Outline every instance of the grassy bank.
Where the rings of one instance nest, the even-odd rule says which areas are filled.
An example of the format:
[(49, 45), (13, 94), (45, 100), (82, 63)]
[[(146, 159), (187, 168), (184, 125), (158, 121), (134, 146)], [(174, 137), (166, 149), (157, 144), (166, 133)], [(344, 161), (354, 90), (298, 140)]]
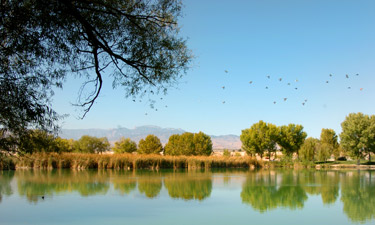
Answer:
[(47, 154), (40, 153), (36, 154), (26, 155), (13, 160), (16, 168), (32, 168), (55, 169), (65, 168), (69, 169), (153, 169), (172, 168), (176, 169), (185, 168), (189, 169), (206, 168), (237, 168), (262, 167), (262, 163), (251, 157), (228, 157), (206, 156), (173, 156), (151, 155), (116, 154), (112, 155), (87, 154), (69, 153), (60, 154), (54, 153)]

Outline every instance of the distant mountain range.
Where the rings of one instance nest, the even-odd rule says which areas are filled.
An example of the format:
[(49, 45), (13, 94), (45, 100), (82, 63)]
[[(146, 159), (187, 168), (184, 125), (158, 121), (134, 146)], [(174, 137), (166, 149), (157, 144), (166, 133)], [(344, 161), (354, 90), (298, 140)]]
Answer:
[[(77, 140), (84, 135), (88, 135), (98, 137), (106, 137), (112, 144), (117, 141), (122, 137), (129, 138), (138, 143), (142, 139), (151, 134), (156, 135), (161, 141), (164, 146), (167, 143), (170, 136), (174, 134), (181, 134), (187, 132), (181, 129), (167, 128), (163, 128), (156, 126), (141, 126), (133, 129), (123, 128), (123, 127), (111, 129), (61, 129), (59, 136), (66, 139), (73, 139)], [(210, 135), (212, 140), (214, 149), (241, 149), (241, 142), (239, 136), (233, 135), (222, 135), (218, 136)]]

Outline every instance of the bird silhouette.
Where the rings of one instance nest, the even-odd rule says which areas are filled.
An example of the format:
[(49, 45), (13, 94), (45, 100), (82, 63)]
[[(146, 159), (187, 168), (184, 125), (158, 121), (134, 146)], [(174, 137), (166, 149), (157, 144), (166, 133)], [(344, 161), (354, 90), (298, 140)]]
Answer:
[(330, 77), (332, 77), (332, 74), (329, 74)]
[(349, 89), (351, 89), (351, 87), (346, 87)]
[(252, 81), (250, 81), (249, 84), (252, 84)]
[(282, 78), (279, 78), (279, 81), (282, 81)]
[(276, 101), (274, 101), (273, 104), (276, 104)]
[(290, 85), (290, 83), (289, 83), (286, 85)]
[(358, 72), (356, 75), (357, 76), (359, 76)]
[(267, 78), (270, 79), (270, 76), (268, 74)]
[(295, 90), (299, 89), (297, 88), (296, 86)]
[(145, 113), (146, 116), (149, 114)]
[(268, 89), (268, 86), (266, 86), (265, 89)]
[(326, 81), (326, 83), (329, 83), (329, 81)]
[(284, 98), (284, 101), (288, 100), (286, 99), (288, 98)]
[(228, 73), (228, 70), (223, 71), (226, 73)]
[(298, 79), (296, 79), (295, 82), (298, 82)]
[(225, 101), (221, 102), (224, 104), (225, 104)]
[(222, 89), (225, 89), (225, 86), (222, 86)]
[(169, 106), (165, 105), (166, 108)]
[(307, 102), (307, 99), (303, 100), (306, 102)]
[(346, 78), (349, 78), (349, 76), (350, 75), (346, 74)]
[(305, 104), (303, 101), (302, 105), (304, 106)]

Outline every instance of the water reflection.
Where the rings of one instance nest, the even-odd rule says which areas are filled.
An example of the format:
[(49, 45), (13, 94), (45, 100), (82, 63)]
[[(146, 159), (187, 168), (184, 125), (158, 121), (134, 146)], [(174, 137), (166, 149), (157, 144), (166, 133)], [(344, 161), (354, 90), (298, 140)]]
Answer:
[(175, 198), (187, 200), (191, 200), (195, 199), (200, 201), (210, 196), (212, 189), (212, 182), (211, 173), (199, 173), (191, 172), (189, 173), (176, 173), (170, 174), (165, 176), (164, 180), (164, 184), (171, 198)]
[(252, 172), (247, 178), (243, 186), (243, 189), (241, 193), (242, 202), (251, 205), (255, 209), (262, 212), (280, 207), (286, 207), (290, 209), (302, 208), (307, 199), (307, 195), (301, 186), (299, 173), (295, 173), (292, 171), (280, 173), (273, 171)]
[(17, 179), (18, 193), (20, 196), (24, 196), (31, 202), (35, 203), (42, 200), (45, 197), (50, 197), (54, 194), (69, 192), (77, 192), (82, 196), (88, 196), (100, 194), (106, 194), (109, 188), (108, 178), (108, 174), (104, 172), (92, 171), (56, 170), (52, 171), (40, 170), (26, 170), (22, 171), (16, 171)]
[(47, 201), (55, 195), (64, 195), (75, 192), (81, 196), (108, 195), (115, 193), (125, 197), (133, 193), (138, 193), (148, 198), (154, 199), (162, 194), (168, 194), (171, 199), (182, 199), (188, 201), (204, 201), (211, 197), (214, 188), (237, 191), (239, 187), (243, 186), (239, 193), (242, 203), (250, 206), (255, 210), (263, 213), (280, 208), (291, 210), (302, 210), (311, 196), (319, 196), (323, 205), (333, 205), (340, 208), (352, 222), (363, 222), (375, 220), (375, 186), (374, 171), (343, 171), (285, 170), (237, 171), (221, 172), (193, 171), (165, 171), (161, 172), (143, 171), (101, 170), (97, 171), (89, 170), (82, 171), (68, 170), (55, 170), (51, 171), (41, 170), (21, 170), (19, 171), (0, 171), (0, 204), (4, 204), (5, 196), (11, 196), (17, 194), (30, 202), (35, 203), (42, 201)]
[(139, 192), (143, 194), (147, 197), (150, 198), (154, 198), (158, 196), (162, 188), (162, 183), (161, 174), (158, 172), (152, 173), (154, 172), (142, 172), (144, 173), (140, 173), (137, 182), (138, 180), (138, 188)]
[(14, 171), (0, 171), (0, 203), (1, 203), (3, 195), (8, 196), (12, 195), (13, 193), (13, 191), (11, 187), (10, 183), (12, 180), (14, 175)]
[(370, 171), (366, 173), (356, 172), (351, 172), (342, 177), (341, 184), (342, 182), (341, 189), (342, 193), (341, 196), (341, 200), (344, 206), (343, 210), (348, 217), (353, 221), (358, 222), (363, 222), (367, 220), (375, 219), (375, 182), (374, 171)]

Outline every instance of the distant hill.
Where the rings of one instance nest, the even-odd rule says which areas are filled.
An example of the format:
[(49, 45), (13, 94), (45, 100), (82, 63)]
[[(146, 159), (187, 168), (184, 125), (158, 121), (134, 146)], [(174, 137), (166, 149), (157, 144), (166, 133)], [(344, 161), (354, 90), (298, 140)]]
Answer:
[[(164, 146), (167, 143), (170, 136), (174, 134), (181, 134), (187, 132), (181, 129), (167, 128), (163, 128), (156, 126), (141, 126), (133, 129), (124, 128), (104, 129), (62, 129), (59, 136), (66, 139), (73, 139), (77, 140), (84, 135), (88, 135), (98, 137), (107, 137), (110, 143), (114, 144), (113, 143), (117, 141), (122, 137), (129, 138), (138, 143), (142, 139), (151, 134), (156, 135), (161, 141)], [(214, 149), (241, 149), (241, 142), (239, 136), (233, 135), (226, 135), (216, 136), (210, 135), (212, 140)]]

